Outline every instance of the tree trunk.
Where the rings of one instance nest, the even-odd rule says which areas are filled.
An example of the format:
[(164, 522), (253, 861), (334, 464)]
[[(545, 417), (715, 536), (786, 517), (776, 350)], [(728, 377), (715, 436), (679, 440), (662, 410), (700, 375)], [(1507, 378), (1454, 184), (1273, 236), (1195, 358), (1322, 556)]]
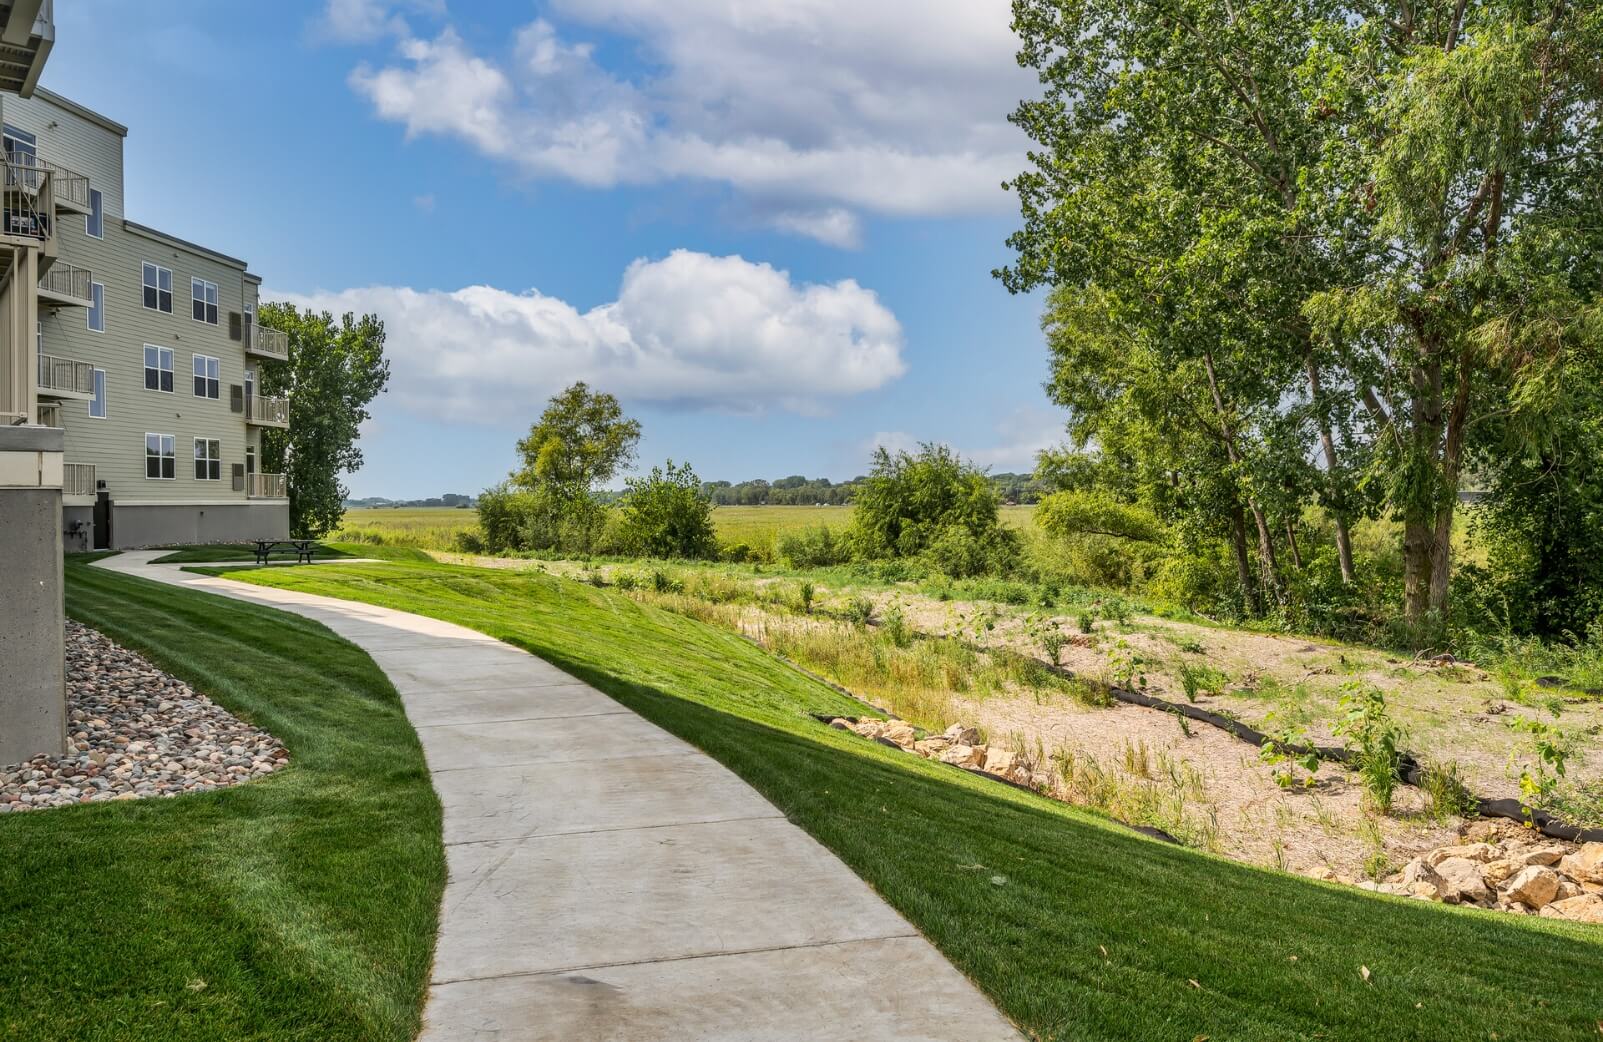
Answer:
[(1300, 570), (1304, 565), (1296, 535), (1294, 522), (1287, 520), (1286, 525), (1286, 535), (1294, 566)]
[(1245, 516), (1239, 500), (1232, 498), (1230, 511), (1232, 548), (1244, 603), (1253, 616), (1262, 614), (1263, 606), (1253, 579), (1247, 543)]
[[(1347, 513), (1339, 501), (1335, 485), (1338, 479), (1336, 451), (1333, 435), (1324, 405), (1320, 370), (1310, 348), (1304, 355), (1311, 397), (1318, 421), (1322, 447), (1325, 458), (1329, 493), (1327, 497), (1334, 522), (1339, 564), (1343, 582), (1350, 585), (1355, 581), (1355, 575)], [(1294, 559), (1299, 556), (1293, 544)]]
[[(1246, 501), (1252, 513), (1258, 534), (1261, 572), (1264, 591), (1278, 603), (1282, 603), (1283, 599), (1273, 541), (1263, 510), (1253, 497), (1249, 496)], [(1236, 445), (1234, 429), (1223, 399), (1211, 352), (1204, 351), (1203, 360), (1227, 458), (1233, 469), (1240, 465), (1241, 458)]]

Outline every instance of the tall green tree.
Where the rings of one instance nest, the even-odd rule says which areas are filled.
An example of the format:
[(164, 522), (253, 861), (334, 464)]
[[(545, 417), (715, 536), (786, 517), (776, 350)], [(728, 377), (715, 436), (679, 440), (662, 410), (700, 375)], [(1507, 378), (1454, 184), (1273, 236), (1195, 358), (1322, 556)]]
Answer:
[(620, 469), (632, 460), (642, 430), (638, 421), (625, 416), (617, 398), (604, 392), (593, 391), (581, 380), (551, 398), (541, 416), (516, 446), (524, 464), (515, 477), (517, 484), (529, 489), (545, 489), (561, 499), (581, 500), (590, 497), (599, 486), (612, 479)]
[(670, 458), (664, 468), (654, 467), (646, 477), (627, 480), (627, 491), (619, 506), (617, 532), (621, 548), (630, 553), (649, 557), (701, 559), (716, 558), (718, 547), (711, 514), (712, 502), (689, 463), (677, 465)]
[[(1366, 510), (1365, 491), (1378, 489), (1404, 526), (1405, 610), (1416, 623), (1440, 617), (1446, 603), (1453, 512), (1470, 432), (1511, 402), (1536, 411), (1532, 380), (1551, 385), (1561, 341), (1576, 349), (1597, 292), (1563, 276), (1576, 259), (1595, 257), (1598, 174), (1598, 4), (1433, 0), (1370, 4), (1309, 0), (1274, 5), (1211, 0), (1014, 0), (1021, 63), (1039, 71), (1043, 96), (1023, 102), (1012, 118), (1035, 139), (1034, 166), (1015, 179), (1024, 225), (1010, 240), (1019, 259), (999, 274), (1011, 290), (1046, 284), (1100, 292), (1114, 321), (1166, 339), (1198, 333), (1188, 355), (1203, 364), (1203, 381), (1235, 388), (1234, 398), (1216, 399), (1213, 424), (1228, 442), (1253, 429), (1278, 446), (1258, 466), (1248, 444), (1225, 454), (1257, 527), (1260, 563), (1269, 584), (1277, 534), (1297, 498), (1283, 494), (1296, 457), (1323, 457), (1323, 473), (1305, 483), (1335, 517), (1343, 575), (1353, 578), (1347, 521)], [(1240, 378), (1219, 381), (1221, 353)]]
[(290, 428), (286, 431), (268, 429), (262, 435), (262, 469), (287, 474), (291, 529), (296, 536), (314, 538), (322, 535), (339, 525), (348, 491), (339, 476), (358, 470), (364, 458), (358, 443), (361, 424), (369, 417), (368, 405), (389, 383), (389, 363), (384, 357), (385, 329), (377, 315), (345, 313), (337, 322), (330, 312), (298, 311), (292, 304), (275, 302), (262, 305), (256, 318), (263, 326), (283, 331), (288, 335), (289, 357), (285, 362), (268, 361), (260, 367), (257, 394), (290, 398)]
[[(641, 432), (639, 421), (626, 417), (616, 397), (578, 382), (552, 398), (527, 435), (516, 443), (523, 465), (512, 475), (510, 485), (485, 492), (508, 509), (504, 512), (513, 530), (499, 533), (509, 545), (537, 549), (558, 549), (568, 552), (591, 552), (600, 538), (606, 518), (600, 488), (632, 460)], [(486, 529), (487, 537), (495, 541), (498, 534)]]

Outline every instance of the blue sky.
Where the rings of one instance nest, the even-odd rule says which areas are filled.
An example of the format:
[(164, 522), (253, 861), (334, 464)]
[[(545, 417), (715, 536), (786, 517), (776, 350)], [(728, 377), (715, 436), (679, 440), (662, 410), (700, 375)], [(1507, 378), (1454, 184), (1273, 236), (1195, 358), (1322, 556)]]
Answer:
[(126, 204), (130, 217), (248, 260), (271, 294), (330, 309), (377, 310), (387, 321), (394, 376), (362, 441), (368, 463), (348, 480), (354, 494), (408, 497), (475, 491), (502, 478), (514, 462), (513, 444), (555, 390), (580, 377), (617, 394), (644, 425), (639, 464), (687, 458), (705, 479), (861, 474), (873, 444), (941, 440), (995, 470), (1025, 469), (1062, 426), (1040, 388), (1047, 362), (1036, 320), (1040, 299), (1010, 297), (988, 272), (1010, 258), (1003, 242), (1016, 220), (1013, 200), (997, 183), (1022, 167), (1024, 143), (1004, 116), (1032, 82), (1013, 65), (1006, 0), (673, 0), (557, 0), (491, 4), (425, 0), (348, 0), (263, 4), (167, 0), (158, 18), (139, 0), (59, 3), (58, 38), (43, 84), (128, 125)]

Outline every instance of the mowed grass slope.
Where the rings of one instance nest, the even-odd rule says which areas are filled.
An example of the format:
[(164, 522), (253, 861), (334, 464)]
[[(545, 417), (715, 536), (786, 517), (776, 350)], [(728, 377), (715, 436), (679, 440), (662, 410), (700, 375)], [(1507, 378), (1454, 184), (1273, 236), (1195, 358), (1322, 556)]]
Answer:
[(1413, 903), (1264, 871), (1146, 839), (1062, 805), (831, 730), (807, 714), (853, 712), (850, 701), (792, 671), (737, 636), (602, 590), (541, 574), (433, 565), (340, 565), (235, 573), (243, 580), (396, 607), (463, 624), (526, 648), (592, 684), (731, 767), (865, 878), (1035, 1038), (1070, 1040), (1436, 1040), (1594, 1040), (1603, 1014), (1603, 929)]
[(417, 1031), (444, 880), (439, 808), (417, 740), (392, 686), (365, 653), (313, 622), (269, 609), (117, 575), (74, 562), (67, 565), (68, 613), (139, 652), (244, 718), (271, 731), (291, 752), (288, 769), (223, 792), (5, 815), (0, 828), (0, 1040), (264, 1040), (410, 1040)]

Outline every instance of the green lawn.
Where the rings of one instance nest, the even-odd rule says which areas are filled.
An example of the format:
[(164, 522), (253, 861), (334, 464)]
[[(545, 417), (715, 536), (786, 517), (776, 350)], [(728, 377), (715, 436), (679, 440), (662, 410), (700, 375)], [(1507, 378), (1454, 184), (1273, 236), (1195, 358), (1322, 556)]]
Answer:
[(275, 733), (290, 751), (291, 767), (268, 778), (218, 793), (5, 815), (0, 827), (0, 1040), (165, 1040), (410, 1040), (416, 1033), (432, 953), (444, 875), (439, 808), (418, 743), (391, 684), (364, 653), (316, 623), (264, 608), (103, 572), (74, 559), (66, 565), (68, 613), (142, 653), (239, 715)]
[(1040, 1039), (1211, 1040), (1598, 1040), (1603, 1006), (1603, 929), (1452, 908), (1374, 895), (1257, 869), (1146, 839), (1062, 805), (831, 730), (807, 715), (848, 711), (844, 698), (786, 668), (739, 637), (636, 602), (621, 594), (534, 573), (422, 565), (335, 565), (238, 573), (245, 580), (401, 608), (471, 626), (543, 656), (727, 764), (844, 860), (915, 924), (1017, 1022)]

